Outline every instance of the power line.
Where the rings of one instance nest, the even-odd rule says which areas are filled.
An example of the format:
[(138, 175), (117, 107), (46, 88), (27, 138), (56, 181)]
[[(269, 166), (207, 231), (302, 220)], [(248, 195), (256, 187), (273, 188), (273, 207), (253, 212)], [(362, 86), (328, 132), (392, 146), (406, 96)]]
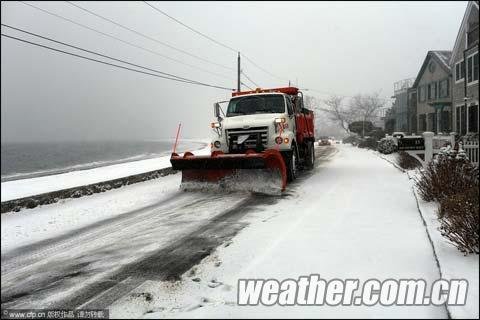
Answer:
[(135, 48), (154, 54), (161, 57), (175, 62), (207, 73), (227, 79), (231, 80), (231, 78), (224, 75), (220, 74), (198, 67), (170, 57), (152, 50), (143, 47), (124, 40), (115, 36), (109, 34), (90, 27), (70, 19), (36, 6), (22, 1), (18, 1), (21, 3), (43, 12), (47, 14), (76, 25), (83, 28), (94, 32), (113, 39), (128, 45)]
[(92, 11), (82, 7), (70, 1), (65, 1), (69, 4), (81, 10), (113, 24), (140, 36), (155, 42), (192, 57), (200, 60), (204, 62), (224, 68), (230, 70), (234, 70), (234, 68), (229, 67), (209, 60), (198, 56), (169, 44), (159, 40), (151, 37), (135, 30), (125, 26), (115, 21), (105, 17)]
[[(166, 16), (174, 21), (190, 30), (195, 33), (217, 44), (234, 52), (239, 52), (240, 50), (235, 49), (199, 31), (192, 27), (191, 27), (163, 11), (156, 7), (150, 4), (145, 1), (142, 1), (146, 4), (158, 12)], [(243, 54), (241, 54), (244, 58), (250, 62), (251, 64), (267, 74), (277, 79), (282, 81), (286, 80), (270, 72), (264, 68), (255, 63), (253, 60)]]
[(56, 52), (65, 54), (87, 60), (127, 70), (156, 77), (169, 80), (185, 83), (196, 85), (200, 85), (210, 87), (231, 91), (234, 91), (235, 89), (203, 83), (199, 82), (187, 81), (177, 78), (168, 77), (139, 70), (107, 62), (80, 55), (51, 47), (37, 43), (23, 39), (15, 37), (2, 33), (1, 36), (29, 44), (35, 46), (51, 50)]
[(235, 49), (212, 38), (209, 36), (189, 26), (175, 18), (169, 15), (165, 12), (158, 8), (152, 5), (145, 1), (142, 1), (146, 4), (158, 12), (162, 14), (176, 22), (187, 28), (197, 34), (219, 45), (236, 53), (239, 51)]
[(246, 78), (248, 80), (254, 85), (258, 88), (261, 87), (257, 84), (252, 80), (248, 77), (249, 76), (245, 74), (243, 70), (241, 72)]
[(146, 67), (113, 57), (93, 51), (86, 49), (73, 45), (60, 41), (44, 36), (28, 31), (2, 23), (1, 25), (11, 29), (37, 37), (43, 39), (56, 43), (66, 46), (79, 50), (106, 58), (126, 64), (147, 70), (155, 72), (180, 79), (188, 81), (194, 83), (200, 83), (200, 82), (172, 74), (157, 70)]
[(241, 56), (245, 58), (248, 61), (254, 66), (258, 68), (260, 70), (279, 80), (283, 81), (287, 80), (288, 82), (288, 79), (285, 79), (278, 76), (272, 73), (255, 63), (253, 60), (241, 53)]
[(242, 82), (240, 82), (241, 84), (242, 85), (246, 87), (251, 90), (255, 90), (246, 84)]

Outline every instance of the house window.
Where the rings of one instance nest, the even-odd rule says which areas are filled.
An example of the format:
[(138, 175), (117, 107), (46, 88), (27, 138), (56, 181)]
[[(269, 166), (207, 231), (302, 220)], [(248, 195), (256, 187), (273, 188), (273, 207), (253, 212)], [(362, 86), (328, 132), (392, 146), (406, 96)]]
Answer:
[(437, 131), (437, 116), (435, 112), (428, 114), (428, 124), (427, 128), (428, 130), (436, 133)]
[(455, 81), (458, 82), (464, 80), (465, 76), (465, 60), (464, 62), (463, 60), (455, 64)]
[(420, 102), (424, 102), (426, 99), (426, 92), (425, 88), (426, 89), (424, 85), (418, 87), (418, 101)]
[(473, 57), (473, 79), (474, 81), (478, 81), (479, 79), (479, 56), (478, 51)]
[(472, 83), (470, 82), (478, 81), (479, 75), (479, 67), (478, 56), (478, 52), (467, 58), (467, 83)]
[(437, 82), (433, 82), (433, 83), (428, 84), (427, 91), (428, 89), (428, 100), (436, 99), (437, 95)]
[(467, 33), (467, 48), (469, 48), (475, 44), (476, 43), (478, 43), (479, 37), (479, 30), (478, 21), (477, 24), (477, 25), (473, 27), (471, 25), (469, 29), (470, 29)]
[(421, 114), (420, 116), (419, 114), (419, 119), (418, 123), (420, 131), (422, 131), (422, 132), (427, 130), (426, 115), (427, 114)]
[(461, 106), (457, 107), (456, 108), (456, 117), (455, 115), (456, 123), (456, 129), (457, 133), (460, 133), (461, 131)]
[(479, 127), (478, 118), (479, 106), (477, 105), (473, 105), (475, 106), (470, 106), (468, 109), (468, 131), (472, 133), (474, 132), (478, 133), (479, 131)]
[(440, 81), (439, 84), (439, 98), (444, 98), (449, 97), (449, 79), (447, 78), (445, 79)]
[(417, 128), (417, 119), (415, 115), (411, 116), (411, 127), (410, 129), (411, 133), (417, 132), (418, 131)]
[(450, 125), (450, 120), (451, 122), (450, 116), (450, 112), (448, 111), (442, 111), (441, 114), (441, 126), (440, 131), (445, 133), (450, 131), (451, 130)]

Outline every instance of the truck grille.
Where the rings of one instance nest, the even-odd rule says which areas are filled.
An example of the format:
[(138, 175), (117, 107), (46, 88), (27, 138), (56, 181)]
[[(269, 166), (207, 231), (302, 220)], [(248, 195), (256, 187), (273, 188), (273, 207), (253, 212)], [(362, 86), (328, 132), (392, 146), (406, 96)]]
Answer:
[[(235, 148), (248, 149), (251, 148), (255, 149), (257, 146), (257, 141), (260, 141), (262, 147), (266, 147), (268, 139), (268, 127), (252, 127), (248, 129), (237, 128), (233, 129), (227, 129), (226, 132), (228, 144), (230, 149)], [(237, 141), (238, 137), (244, 135), (250, 135), (247, 139), (243, 144), (243, 148), (239, 146), (237, 148)]]

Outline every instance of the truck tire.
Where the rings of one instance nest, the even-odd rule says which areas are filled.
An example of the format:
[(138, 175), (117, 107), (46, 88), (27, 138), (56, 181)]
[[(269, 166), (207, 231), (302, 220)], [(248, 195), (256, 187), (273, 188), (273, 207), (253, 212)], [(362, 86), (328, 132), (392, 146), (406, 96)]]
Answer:
[(297, 167), (298, 163), (297, 152), (295, 145), (293, 145), (292, 150), (291, 152), (287, 153), (285, 159), (287, 170), (287, 182), (291, 182), (295, 180), (297, 175)]
[(313, 142), (308, 142), (307, 149), (305, 155), (305, 167), (308, 171), (309, 170), (313, 169), (315, 160), (315, 153), (314, 146)]

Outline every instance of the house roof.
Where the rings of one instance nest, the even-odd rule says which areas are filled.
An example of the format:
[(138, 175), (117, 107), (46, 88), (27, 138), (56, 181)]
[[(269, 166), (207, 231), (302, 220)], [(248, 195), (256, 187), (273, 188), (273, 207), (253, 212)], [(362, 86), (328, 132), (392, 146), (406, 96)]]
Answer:
[(420, 79), (426, 68), (430, 59), (434, 59), (442, 68), (446, 73), (451, 74), (451, 68), (449, 63), (452, 53), (452, 51), (442, 50), (436, 50), (432, 51), (428, 51), (420, 70), (418, 74), (412, 87), (416, 88)]
[(462, 20), (459, 31), (458, 31), (456, 39), (453, 50), (453, 53), (450, 59), (449, 64), (451, 65), (454, 63), (455, 55), (461, 43), (461, 38), (463, 33), (465, 33), (467, 22), (471, 12), (474, 8), (477, 10), (477, 14), (478, 16), (479, 5), (479, 1), (469, 1)]
[(452, 53), (452, 51), (432, 51), (432, 52), (441, 62), (445, 68), (449, 71), (450, 71), (450, 66), (449, 61), (451, 57)]

